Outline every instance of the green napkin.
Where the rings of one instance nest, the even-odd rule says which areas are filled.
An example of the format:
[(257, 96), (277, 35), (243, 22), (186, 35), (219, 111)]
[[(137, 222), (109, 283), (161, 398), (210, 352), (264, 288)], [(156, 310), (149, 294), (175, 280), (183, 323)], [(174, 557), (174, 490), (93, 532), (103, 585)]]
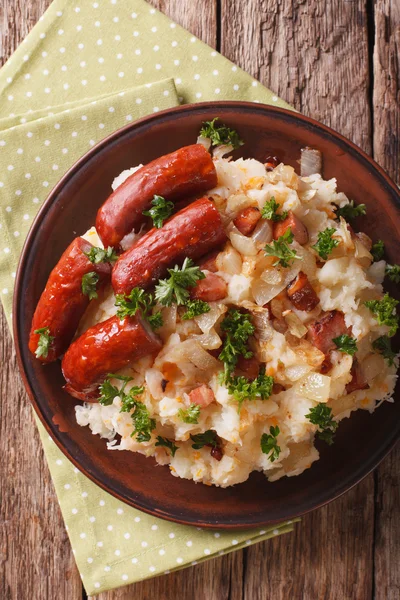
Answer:
[[(25, 237), (37, 211), (51, 189), (70, 166), (92, 146), (113, 131), (144, 115), (184, 103), (208, 100), (247, 100), (289, 107), (271, 92), (209, 47), (171, 21), (142, 0), (104, 0), (100, 2), (56, 0), (0, 72), (0, 294), (7, 318), (10, 322), (13, 284), (17, 263)], [(291, 522), (266, 529), (232, 533), (205, 530), (175, 524), (149, 516), (122, 503), (103, 491), (84, 476), (66, 459), (39, 423), (39, 430), (77, 563), (88, 595), (196, 563), (291, 530)]]

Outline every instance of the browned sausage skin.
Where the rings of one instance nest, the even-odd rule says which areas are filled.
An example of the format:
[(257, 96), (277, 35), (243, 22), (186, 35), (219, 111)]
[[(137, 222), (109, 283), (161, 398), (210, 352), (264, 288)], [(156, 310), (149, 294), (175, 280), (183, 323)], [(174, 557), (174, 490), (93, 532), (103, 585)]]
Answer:
[(81, 400), (88, 401), (96, 401), (99, 395), (98, 388), (108, 374), (113, 373), (134, 362), (143, 356), (159, 351), (162, 346), (161, 341), (146, 322), (138, 315), (121, 320), (118, 316), (114, 316), (90, 328), (72, 343), (62, 359), (62, 372), (67, 383), (65, 389), (69, 394)]
[(290, 300), (294, 307), (299, 310), (309, 312), (313, 310), (319, 303), (319, 299), (315, 291), (309, 282), (307, 275), (301, 271), (300, 271), (296, 278), (291, 282), (287, 288), (287, 293)]
[(112, 284), (116, 294), (127, 294), (135, 287), (147, 288), (165, 274), (168, 267), (181, 263), (187, 257), (196, 259), (223, 243), (226, 238), (219, 213), (212, 202), (206, 198), (201, 198), (183, 209), (166, 221), (161, 229), (154, 228), (137, 241), (135, 245), (120, 256), (113, 269), (112, 276)]
[(205, 278), (198, 281), (194, 287), (190, 291), (190, 295), (192, 299), (196, 299), (208, 302), (216, 301), (224, 299), (227, 295), (228, 291), (228, 286), (224, 279), (211, 272), (206, 274)]
[(253, 207), (247, 207), (238, 213), (236, 217), (233, 222), (236, 227), (243, 235), (248, 236), (253, 232), (258, 222), (261, 218), (261, 213), (257, 208)]
[(309, 238), (307, 229), (298, 217), (290, 210), (287, 217), (284, 221), (274, 223), (273, 228), (273, 236), (275, 240), (284, 235), (285, 232), (290, 228), (295, 240), (301, 245), (307, 244)]
[(109, 263), (92, 264), (86, 255), (94, 246), (81, 237), (77, 237), (67, 248), (52, 271), (37, 306), (33, 317), (29, 342), (29, 350), (35, 354), (37, 350), (40, 336), (34, 332), (39, 329), (48, 328), (49, 334), (54, 338), (50, 346), (47, 356), (38, 357), (41, 362), (46, 363), (52, 362), (62, 355), (68, 347), (75, 333), (79, 323), (90, 301), (87, 295), (82, 293), (82, 277), (89, 272), (95, 272), (99, 278), (96, 287), (98, 291), (109, 279), (111, 272), (111, 267)]
[(217, 175), (211, 156), (202, 145), (196, 144), (183, 148), (159, 158), (140, 168), (113, 192), (98, 211), (96, 219), (96, 229), (105, 247), (110, 246), (117, 247), (123, 238), (134, 229), (138, 229), (145, 219), (142, 212), (149, 208), (154, 195), (160, 195), (172, 201), (204, 193), (217, 185)]

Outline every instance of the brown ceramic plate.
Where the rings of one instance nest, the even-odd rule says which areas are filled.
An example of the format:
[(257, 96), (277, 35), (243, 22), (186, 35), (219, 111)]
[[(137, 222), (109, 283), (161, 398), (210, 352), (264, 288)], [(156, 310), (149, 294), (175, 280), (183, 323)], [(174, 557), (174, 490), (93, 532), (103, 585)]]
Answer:
[(253, 473), (247, 482), (227, 489), (211, 487), (172, 477), (167, 467), (157, 467), (154, 460), (134, 453), (107, 451), (105, 441), (75, 423), (74, 410), (75, 401), (62, 390), (63, 381), (59, 362), (43, 367), (29, 352), (27, 342), (33, 312), (50, 272), (67, 246), (76, 235), (83, 234), (94, 222), (97, 209), (109, 195), (111, 182), (122, 170), (195, 142), (202, 121), (218, 116), (230, 126), (238, 130), (246, 144), (237, 153), (263, 161), (268, 154), (276, 154), (285, 162), (297, 168), (301, 148), (308, 145), (318, 148), (323, 152), (324, 178), (337, 177), (339, 189), (352, 198), (367, 205), (368, 213), (358, 225), (373, 238), (385, 240), (389, 260), (396, 261), (400, 254), (400, 199), (397, 187), (372, 160), (349, 141), (316, 121), (286, 110), (244, 102), (220, 102), (178, 107), (140, 120), (116, 132), (92, 149), (70, 169), (50, 194), (33, 224), (25, 244), (17, 274), (14, 301), (14, 334), (19, 364), (29, 396), (42, 422), (61, 450), (84, 474), (114, 496), (139, 509), (157, 516), (181, 523), (220, 528), (250, 528), (296, 517), (324, 504), (344, 493), (374, 469), (393, 446), (400, 433), (400, 402), (386, 403), (373, 415), (361, 410), (341, 423), (334, 446), (319, 445), (322, 458), (301, 476), (282, 479), (272, 484), (260, 473)]

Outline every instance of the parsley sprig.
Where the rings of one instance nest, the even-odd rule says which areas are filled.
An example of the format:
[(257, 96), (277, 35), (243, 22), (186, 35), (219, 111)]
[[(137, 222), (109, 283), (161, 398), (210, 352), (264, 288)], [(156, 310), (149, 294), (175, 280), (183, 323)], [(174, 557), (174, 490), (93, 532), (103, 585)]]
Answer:
[(193, 403), (186, 409), (179, 409), (178, 414), (179, 418), (185, 423), (190, 424), (197, 424), (200, 414), (201, 409), (199, 405)]
[(143, 215), (151, 217), (154, 227), (158, 228), (162, 227), (165, 220), (169, 218), (172, 214), (174, 210), (174, 206), (173, 202), (167, 200), (163, 197), (155, 194), (151, 203), (151, 207), (148, 211), (143, 211)]
[(260, 442), (261, 449), (263, 453), (269, 455), (268, 457), (271, 462), (275, 462), (279, 457), (281, 449), (278, 445), (277, 440), (280, 430), (278, 426), (270, 426), (270, 434), (264, 433), (262, 434)]
[(88, 253), (84, 253), (88, 258), (90, 262), (94, 264), (98, 264), (102, 262), (108, 262), (112, 265), (118, 258), (118, 256), (112, 247), (108, 246), (107, 249), (102, 248), (98, 247), (92, 247)]
[(333, 249), (339, 245), (339, 240), (332, 238), (332, 235), (336, 232), (335, 228), (327, 228), (318, 234), (318, 238), (316, 244), (312, 246), (318, 253), (320, 257), (327, 261), (329, 255)]
[(226, 145), (231, 145), (235, 149), (244, 144), (236, 131), (228, 127), (222, 123), (215, 123), (219, 120), (218, 116), (211, 121), (206, 121), (202, 123), (202, 127), (199, 134), (201, 137), (210, 139), (213, 146)]
[(399, 303), (399, 301), (391, 297), (387, 292), (381, 300), (376, 300), (366, 301), (364, 304), (371, 310), (379, 325), (385, 325), (390, 328), (389, 335), (391, 338), (395, 334), (399, 326), (399, 318), (396, 312), (396, 307)]
[(364, 204), (355, 205), (353, 199), (348, 204), (342, 207), (338, 207), (335, 212), (336, 212), (336, 218), (338, 219), (341, 217), (348, 221), (357, 217), (360, 216), (366, 215), (366, 205)]
[(400, 265), (396, 264), (392, 265), (388, 264), (386, 266), (385, 273), (389, 278), (392, 281), (397, 284), (399, 284), (400, 282)]
[(173, 440), (170, 440), (161, 436), (157, 436), (157, 441), (154, 445), (160, 447), (165, 447), (170, 450), (172, 457), (174, 457), (176, 452), (179, 448), (174, 442)]
[(311, 423), (318, 426), (317, 436), (325, 442), (329, 445), (333, 445), (334, 434), (338, 427), (338, 423), (332, 419), (332, 409), (323, 403), (319, 403), (316, 407), (311, 408), (309, 414), (305, 415)]
[(282, 221), (286, 219), (288, 215), (288, 211), (284, 211), (281, 213), (277, 212), (280, 206), (276, 201), (274, 196), (272, 196), (269, 201), (266, 202), (261, 212), (262, 218), (276, 222)]
[(224, 364), (224, 381), (226, 382), (230, 379), (231, 375), (235, 368), (240, 356), (247, 358), (251, 358), (253, 354), (248, 347), (248, 339), (254, 333), (255, 328), (251, 321), (251, 316), (247, 313), (242, 313), (237, 310), (230, 309), (221, 324), (221, 329), (226, 335), (222, 350), (218, 357)]
[(163, 319), (160, 311), (153, 314), (151, 312), (155, 304), (153, 296), (141, 288), (135, 287), (127, 296), (119, 294), (116, 297), (115, 305), (119, 307), (117, 311), (117, 316), (122, 319), (128, 316), (134, 316), (139, 309), (141, 310), (143, 316), (149, 323), (153, 329), (157, 329), (163, 325)]
[(332, 339), (336, 346), (338, 350), (349, 355), (354, 356), (358, 349), (356, 339), (346, 334), (344, 334)]
[(283, 235), (278, 238), (278, 240), (275, 240), (271, 243), (266, 245), (264, 249), (266, 255), (273, 256), (278, 259), (272, 264), (275, 266), (280, 265), (285, 268), (289, 267), (294, 259), (298, 259), (301, 258), (297, 255), (296, 251), (288, 246), (294, 241), (294, 236), (290, 228), (288, 228)]
[(243, 376), (232, 377), (227, 383), (229, 394), (231, 394), (238, 403), (238, 412), (240, 412), (242, 405), (245, 400), (259, 400), (257, 399), (266, 400), (271, 396), (274, 383), (273, 377), (265, 375), (265, 370), (260, 373), (256, 379), (250, 380)]
[(44, 327), (33, 331), (40, 336), (39, 337), (37, 348), (34, 355), (38, 358), (42, 357), (45, 358), (47, 357), (52, 343), (54, 339), (54, 336), (51, 336), (49, 327)]
[(380, 260), (383, 258), (385, 250), (385, 246), (383, 241), (382, 240), (378, 240), (377, 242), (372, 245), (371, 251), (370, 251), (373, 257), (375, 262)]
[(177, 265), (172, 269), (168, 269), (169, 279), (164, 279), (159, 281), (155, 288), (155, 297), (157, 301), (166, 306), (170, 306), (174, 302), (178, 305), (185, 305), (189, 299), (189, 293), (188, 288), (194, 287), (197, 281), (205, 278), (205, 274), (201, 271), (200, 267), (194, 265), (193, 261), (186, 257), (181, 268)]
[(393, 365), (396, 354), (391, 347), (391, 341), (388, 336), (384, 335), (377, 338), (372, 344), (373, 349), (377, 352), (381, 354), (388, 362), (389, 366)]
[(83, 275), (82, 279), (81, 284), (82, 293), (88, 296), (89, 300), (96, 299), (98, 295), (96, 287), (99, 280), (99, 276), (96, 272), (92, 271)]
[(198, 299), (194, 300), (188, 300), (185, 304), (186, 308), (186, 312), (181, 316), (182, 320), (189, 320), (195, 317), (205, 313), (209, 312), (211, 308), (208, 302), (201, 300)]
[(210, 446), (216, 449), (220, 445), (220, 441), (216, 432), (212, 430), (208, 430), (203, 433), (198, 434), (194, 435), (190, 435), (191, 440), (193, 441), (192, 448), (195, 449), (200, 449), (206, 446)]
[[(131, 381), (133, 377), (119, 375), (115, 374), (109, 373), (103, 383), (99, 387), (100, 392), (99, 403), (104, 406), (108, 406), (112, 404), (115, 397), (122, 397), (127, 383)], [(120, 390), (111, 384), (111, 379), (115, 379), (124, 382)]]

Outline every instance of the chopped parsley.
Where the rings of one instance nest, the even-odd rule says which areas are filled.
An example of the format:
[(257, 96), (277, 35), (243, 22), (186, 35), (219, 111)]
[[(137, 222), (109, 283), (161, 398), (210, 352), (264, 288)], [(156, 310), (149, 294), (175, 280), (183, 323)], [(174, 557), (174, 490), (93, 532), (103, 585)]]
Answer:
[(390, 328), (389, 335), (390, 337), (396, 334), (399, 324), (399, 318), (396, 312), (396, 307), (400, 301), (392, 298), (387, 292), (381, 300), (375, 300), (367, 301), (364, 303), (374, 315), (379, 325), (385, 325)]
[(143, 394), (144, 390), (144, 386), (133, 386), (126, 395), (122, 390), (121, 399), (121, 407), (120, 412), (129, 412), (136, 407), (137, 400), (137, 396)]
[(274, 196), (272, 196), (269, 201), (266, 202), (261, 212), (262, 218), (276, 222), (285, 220), (288, 215), (288, 211), (283, 211), (282, 213), (278, 214), (277, 210), (281, 207), (276, 201)]
[(281, 450), (277, 443), (277, 437), (280, 432), (279, 426), (270, 426), (270, 434), (264, 433), (262, 434), (260, 442), (261, 449), (263, 453), (269, 455), (268, 457), (271, 462), (273, 462), (278, 459), (280, 454)]
[(338, 350), (344, 353), (348, 354), (352, 356), (356, 353), (358, 349), (357, 346), (356, 339), (346, 334), (344, 334), (332, 339), (336, 346)]
[(42, 357), (47, 358), (49, 350), (55, 337), (50, 335), (50, 330), (47, 326), (33, 331), (40, 336), (39, 337), (37, 348), (34, 355), (38, 358)]
[(281, 265), (283, 267), (289, 267), (293, 260), (301, 258), (297, 255), (296, 251), (288, 246), (293, 242), (294, 236), (290, 228), (288, 228), (283, 235), (278, 238), (278, 240), (275, 240), (271, 243), (266, 245), (264, 249), (266, 255), (274, 256), (278, 259), (273, 264), (273, 266)]
[(170, 450), (172, 457), (174, 457), (176, 452), (179, 448), (172, 440), (168, 440), (167, 438), (163, 438), (162, 436), (157, 436), (157, 441), (154, 446), (164, 447), (168, 448)]
[(218, 436), (216, 432), (212, 430), (208, 430), (203, 433), (194, 435), (190, 435), (191, 440), (193, 441), (192, 448), (195, 449), (200, 449), (206, 446), (210, 446), (216, 449), (219, 445), (219, 440)]
[(82, 293), (88, 296), (89, 300), (94, 299), (98, 297), (96, 287), (99, 280), (99, 276), (96, 272), (92, 271), (83, 275), (81, 285)]
[(377, 352), (381, 354), (384, 358), (388, 360), (389, 367), (394, 364), (394, 358), (396, 357), (396, 353), (392, 350), (390, 338), (385, 335), (377, 338), (372, 344), (373, 349)]
[(155, 288), (155, 297), (157, 301), (166, 306), (170, 306), (174, 302), (178, 305), (185, 305), (189, 299), (189, 292), (187, 288), (194, 287), (197, 281), (205, 278), (205, 274), (201, 271), (200, 267), (194, 265), (193, 261), (186, 257), (181, 268), (177, 265), (172, 269), (168, 269), (169, 278), (161, 280)]
[(193, 403), (186, 409), (179, 409), (178, 414), (179, 418), (185, 423), (190, 424), (197, 424), (200, 414), (200, 406), (194, 403)]
[(354, 201), (352, 199), (348, 204), (342, 207), (336, 209), (336, 218), (338, 219), (341, 217), (348, 221), (357, 217), (360, 216), (366, 215), (366, 205), (364, 204), (354, 205)]
[(154, 418), (150, 418), (149, 412), (145, 404), (136, 400), (134, 404), (134, 411), (132, 415), (131, 415), (134, 427), (134, 431), (130, 434), (133, 438), (136, 434), (136, 440), (140, 443), (149, 441), (151, 437), (151, 432), (156, 426), (156, 421)]
[[(132, 380), (132, 377), (119, 375), (115, 374), (109, 373), (103, 383), (99, 387), (100, 392), (99, 403), (104, 406), (108, 406), (112, 404), (115, 397), (122, 397), (127, 383)], [(119, 380), (124, 382), (120, 390), (110, 383), (111, 379)]]
[(260, 373), (256, 379), (250, 380), (243, 376), (233, 377), (227, 382), (228, 391), (238, 403), (238, 411), (240, 412), (242, 405), (245, 400), (256, 400), (258, 399), (265, 400), (270, 397), (274, 383), (273, 377), (265, 375), (265, 372)]
[(339, 240), (332, 238), (332, 235), (336, 232), (335, 228), (327, 228), (318, 234), (318, 239), (316, 244), (312, 246), (318, 253), (320, 257), (327, 261), (329, 255), (333, 249), (339, 245)]
[(84, 253), (88, 258), (91, 263), (96, 264), (104, 262), (108, 262), (112, 264), (118, 259), (118, 256), (112, 247), (110, 246), (106, 249), (98, 247), (92, 247), (88, 253)]
[(309, 414), (305, 415), (311, 423), (318, 426), (317, 436), (325, 442), (329, 445), (333, 445), (334, 434), (338, 427), (338, 423), (332, 419), (332, 409), (323, 403), (319, 403), (316, 407), (311, 408)]
[(186, 308), (186, 312), (181, 316), (182, 320), (189, 320), (195, 317), (205, 313), (209, 312), (211, 307), (208, 302), (201, 300), (195, 299), (197, 300), (188, 300), (185, 304)]
[(240, 138), (238, 134), (235, 130), (228, 127), (223, 124), (215, 124), (219, 120), (218, 116), (211, 121), (206, 121), (202, 123), (202, 127), (199, 134), (201, 137), (211, 139), (212, 146), (227, 145), (231, 145), (235, 150), (245, 143)]
[(251, 316), (247, 313), (242, 313), (237, 310), (230, 309), (221, 324), (221, 329), (226, 335), (222, 350), (218, 357), (224, 364), (224, 381), (228, 381), (237, 363), (240, 356), (247, 358), (251, 358), (253, 354), (248, 348), (247, 344), (249, 337), (254, 333), (255, 328), (251, 321)]
[(143, 211), (143, 215), (151, 217), (154, 227), (159, 228), (163, 227), (163, 222), (171, 216), (174, 210), (174, 206), (173, 202), (167, 200), (163, 197), (155, 194), (151, 203), (151, 207), (148, 211)]
[(393, 265), (387, 264), (386, 266), (385, 273), (389, 278), (392, 281), (397, 284), (399, 284), (400, 282), (400, 265), (395, 264)]
[(141, 288), (134, 287), (128, 296), (117, 294), (115, 304), (118, 308), (116, 315), (122, 319), (128, 316), (134, 316), (139, 309), (141, 310), (143, 316), (149, 323), (154, 330), (162, 326), (163, 322), (161, 312), (157, 312), (154, 314), (150, 314), (155, 304), (155, 302), (152, 295)]
[(383, 258), (385, 250), (385, 246), (383, 241), (382, 240), (378, 240), (377, 242), (373, 244), (370, 253), (371, 253), (373, 257), (375, 262), (380, 260)]

